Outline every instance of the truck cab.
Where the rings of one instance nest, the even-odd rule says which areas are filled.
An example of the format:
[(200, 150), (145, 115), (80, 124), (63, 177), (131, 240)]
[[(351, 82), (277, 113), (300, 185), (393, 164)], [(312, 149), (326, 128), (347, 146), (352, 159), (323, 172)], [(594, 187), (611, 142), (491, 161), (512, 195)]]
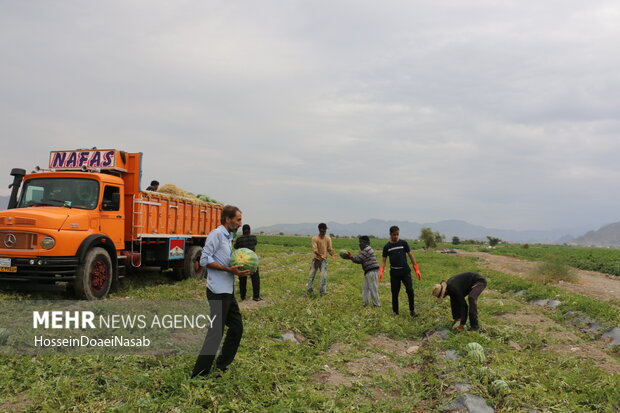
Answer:
[(35, 220), (34, 227), (40, 229), (45, 229), (52, 240), (47, 240), (45, 245), (56, 247), (55, 238), (62, 239), (62, 248), (69, 251), (75, 248), (75, 241), (69, 234), (74, 232), (105, 233), (111, 238), (116, 248), (120, 250), (124, 248), (124, 208), (123, 204), (124, 182), (118, 177), (97, 173), (88, 174), (67, 172), (63, 173), (42, 173), (27, 176), (17, 205), (9, 216), (17, 220), (28, 217)]
[(49, 169), (38, 168), (29, 175), (22, 169), (13, 169), (14, 180), (8, 210), (0, 212), (0, 284), (9, 283), (26, 284), (30, 287), (49, 286), (61, 283), (72, 286), (77, 297), (92, 300), (104, 298), (118, 283), (119, 277), (125, 274), (126, 268), (140, 267), (144, 264), (172, 270), (177, 279), (201, 276), (195, 265), (209, 232), (219, 224), (222, 205), (149, 191), (140, 191), (142, 153), (92, 149), (88, 150), (56, 151), (50, 154)]
[[(8, 210), (0, 212), (0, 281), (7, 282), (49, 285), (69, 281), (78, 297), (89, 299), (103, 298), (118, 280), (118, 275), (124, 267), (124, 260), (119, 253), (125, 247), (124, 206), (125, 181), (118, 172), (115, 176), (111, 167), (108, 171), (77, 164), (73, 166), (39, 170), (24, 176), (20, 195), (13, 194)], [(97, 151), (107, 153), (113, 151)]]

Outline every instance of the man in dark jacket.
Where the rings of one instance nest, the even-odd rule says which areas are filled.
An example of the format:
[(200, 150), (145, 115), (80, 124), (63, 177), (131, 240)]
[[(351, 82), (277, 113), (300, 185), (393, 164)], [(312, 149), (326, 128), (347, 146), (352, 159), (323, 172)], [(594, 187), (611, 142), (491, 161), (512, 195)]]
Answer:
[[(432, 294), (436, 297), (440, 299), (447, 295), (450, 297), (452, 316), (455, 324), (458, 323), (454, 328), (459, 331), (463, 331), (468, 317), (469, 316), (471, 331), (478, 331), (479, 327), (477, 307), (477, 300), (479, 296), (486, 287), (487, 283), (484, 277), (477, 273), (468, 272), (458, 274), (439, 284), (435, 284), (433, 288)], [(465, 296), (468, 296), (469, 308), (465, 300)]]
[[(236, 239), (234, 245), (234, 249), (247, 248), (255, 252), (256, 250), (257, 240), (256, 236), (252, 235), (250, 225), (244, 224), (242, 228), (243, 235)], [(260, 294), (260, 280), (259, 269), (250, 276), (252, 284), (253, 294), (253, 301), (262, 301)], [(241, 300), (245, 300), (247, 289), (247, 277), (239, 277), (239, 288)]]

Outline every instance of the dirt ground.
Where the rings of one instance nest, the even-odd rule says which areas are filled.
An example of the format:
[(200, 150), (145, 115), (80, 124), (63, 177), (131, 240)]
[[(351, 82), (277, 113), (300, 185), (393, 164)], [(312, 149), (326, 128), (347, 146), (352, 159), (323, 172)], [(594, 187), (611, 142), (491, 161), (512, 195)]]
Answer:
[[(369, 352), (363, 356), (354, 358), (338, 368), (334, 366), (325, 365), (324, 370), (313, 375), (312, 379), (314, 383), (325, 385), (327, 391), (331, 394), (335, 394), (340, 386), (349, 386), (357, 382), (362, 383), (368, 383), (374, 375), (387, 378), (394, 376), (400, 379), (404, 374), (415, 372), (414, 366), (399, 366), (386, 355), (374, 352)], [(379, 348), (390, 355), (403, 356), (410, 354), (418, 349), (423, 344), (423, 340), (394, 340), (384, 335), (379, 335), (370, 338), (368, 342), (369, 348)], [(328, 349), (328, 354), (333, 355), (347, 356), (351, 350), (351, 344), (335, 343)], [(396, 391), (386, 393), (378, 387), (370, 387), (370, 390), (376, 398), (390, 398), (400, 396)]]
[[(532, 330), (539, 334), (550, 338), (550, 343), (542, 350), (562, 354), (568, 354), (581, 357), (586, 362), (590, 362), (600, 367), (610, 374), (620, 374), (620, 363), (608, 354), (608, 348), (604, 342), (600, 340), (592, 341), (585, 341), (576, 336), (571, 329), (563, 326), (543, 315), (531, 305), (523, 311), (516, 314), (505, 314), (497, 318), (507, 323), (525, 330)], [(518, 344), (512, 343), (511, 347), (518, 346)]]
[[(620, 277), (605, 274), (597, 272), (575, 269), (577, 275), (577, 279), (574, 283), (564, 282), (560, 282), (557, 286), (567, 291), (606, 301), (620, 301)], [(467, 252), (459, 251), (458, 256), (474, 256), (480, 258), (483, 262), (485, 267), (494, 270), (523, 277), (530, 273), (538, 264), (538, 262), (524, 260), (512, 257), (498, 255), (481, 252)]]
[(271, 301), (267, 299), (263, 299), (262, 301), (255, 301), (251, 298), (247, 298), (246, 300), (242, 300), (238, 299), (238, 304), (240, 309), (243, 310), (254, 310), (258, 309), (262, 307), (271, 305)]

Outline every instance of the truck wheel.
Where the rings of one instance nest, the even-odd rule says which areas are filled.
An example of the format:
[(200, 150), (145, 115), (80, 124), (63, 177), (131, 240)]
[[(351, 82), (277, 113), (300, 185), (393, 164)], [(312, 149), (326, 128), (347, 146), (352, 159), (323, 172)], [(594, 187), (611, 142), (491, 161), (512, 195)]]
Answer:
[(189, 247), (186, 253), (184, 265), (184, 272), (185, 278), (193, 278), (197, 279), (202, 278), (204, 271), (200, 266), (195, 266), (196, 260), (200, 258), (203, 248), (199, 246), (194, 245)]
[(95, 247), (88, 251), (83, 262), (79, 266), (76, 273), (76, 278), (74, 282), (74, 290), (78, 298), (90, 300), (94, 300), (103, 299), (108, 293), (112, 284), (113, 272), (112, 262), (110, 256), (106, 250), (99, 247)]

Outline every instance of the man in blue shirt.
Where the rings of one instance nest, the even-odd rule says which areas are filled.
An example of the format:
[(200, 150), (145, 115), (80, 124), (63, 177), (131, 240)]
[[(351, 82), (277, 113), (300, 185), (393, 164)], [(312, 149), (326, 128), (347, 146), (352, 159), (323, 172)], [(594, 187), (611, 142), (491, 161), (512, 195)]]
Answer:
[[(211, 370), (215, 357), (223, 336), (224, 326), (228, 326), (226, 337), (223, 344), (220, 356), (216, 360), (216, 369), (224, 372), (233, 361), (240, 343), (243, 331), (242, 319), (238, 304), (234, 296), (234, 276), (247, 277), (250, 271), (241, 271), (239, 266), (230, 266), (230, 260), (232, 252), (232, 241), (233, 235), (242, 224), (242, 214), (238, 207), (227, 205), (222, 209), (221, 224), (208, 235), (200, 260), (200, 265), (208, 268), (207, 285), (207, 297), (211, 311), (211, 316), (214, 320), (213, 327), (209, 329), (192, 373), (192, 377), (208, 375)], [(221, 373), (215, 373), (218, 378)]]

